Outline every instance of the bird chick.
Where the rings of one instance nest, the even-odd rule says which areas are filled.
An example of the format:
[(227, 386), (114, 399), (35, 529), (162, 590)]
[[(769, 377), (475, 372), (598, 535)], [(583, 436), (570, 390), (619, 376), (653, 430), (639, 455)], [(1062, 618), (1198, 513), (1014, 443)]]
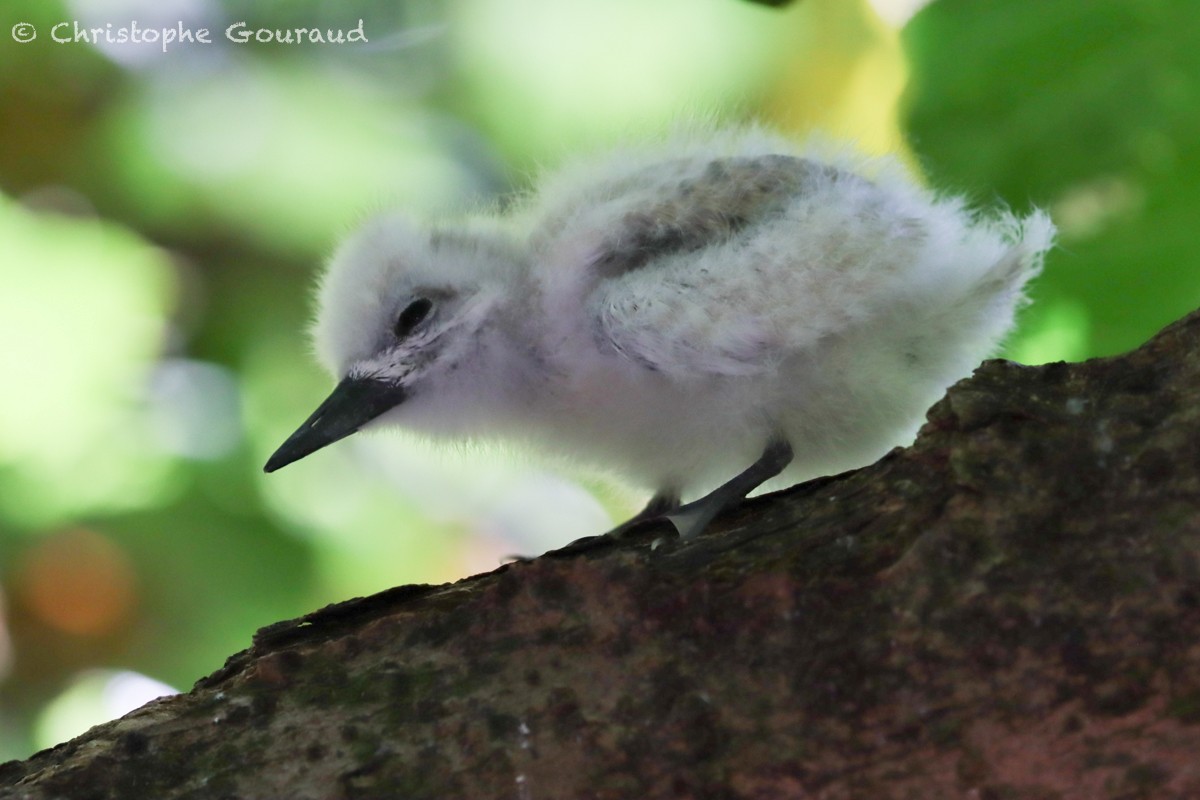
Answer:
[(319, 356), (339, 382), (332, 393), (269, 460), (264, 469), (273, 471), (368, 426), (397, 425), (439, 437), (499, 438), (532, 444), (617, 473), (655, 493), (637, 520), (666, 515), (685, 537), (697, 534), (722, 510), (773, 478), (788, 484), (865, 465), (913, 436), (927, 408), (993, 350), (1011, 327), (1027, 281), (1038, 272), (1055, 230), (1042, 211), (1020, 219), (1003, 210), (986, 217), (924, 188), (893, 159), (872, 160), (795, 143), (754, 129), (684, 136), (579, 162), (550, 175), (507, 214), (430, 226), (393, 213), (371, 220), (337, 250), (321, 285), (314, 337)]

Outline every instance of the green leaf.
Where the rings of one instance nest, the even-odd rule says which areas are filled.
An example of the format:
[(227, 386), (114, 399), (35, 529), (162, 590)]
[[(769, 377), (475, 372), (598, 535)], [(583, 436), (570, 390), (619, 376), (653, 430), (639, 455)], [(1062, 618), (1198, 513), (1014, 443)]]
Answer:
[(985, 201), (997, 195), (1015, 208), (1048, 205), (1061, 231), (1061, 245), (1049, 260), (1031, 317), (1059, 314), (1061, 303), (1083, 303), (1090, 356), (1133, 347), (1157, 329), (1200, 304), (1200, 260), (1192, 243), (1200, 206), (1200, 52), (1194, 32), (1200, 31), (1200, 5), (1182, 0), (938, 0), (914, 18), (903, 33), (913, 70), (907, 102), (907, 132), (937, 186), (967, 191)]

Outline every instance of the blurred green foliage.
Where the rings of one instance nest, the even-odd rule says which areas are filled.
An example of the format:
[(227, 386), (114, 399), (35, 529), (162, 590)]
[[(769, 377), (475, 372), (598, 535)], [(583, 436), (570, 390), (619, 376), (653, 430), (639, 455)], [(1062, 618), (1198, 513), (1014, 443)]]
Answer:
[[(660, 129), (681, 116), (759, 117), (785, 128), (825, 127), (877, 150), (905, 135), (934, 184), (971, 192), (983, 202), (1050, 206), (1063, 234), (1010, 351), (1028, 361), (1084, 357), (1130, 347), (1200, 302), (1200, 272), (1186, 243), (1197, 208), (1197, 54), (1186, 38), (1200, 13), (1184, 2), (938, 0), (909, 23), (901, 39), (862, 2), (807, 0), (782, 10), (733, 0), (487, 0), (257, 4), (236, 0), (15, 0), (0, 13), (0, 488), (0, 757), (22, 757), (163, 689), (138, 674), (184, 689), (248, 643), (255, 628), (327, 603), (405, 582), (440, 582), (492, 567), (506, 553), (532, 553), (601, 529), (636, 505), (629, 490), (590, 475), (584, 485), (492, 451), (445, 454), (403, 437), (357, 437), (266, 479), (261, 463), (330, 387), (309, 356), (305, 330), (315, 267), (362, 215), (391, 204), (430, 214), (493, 202), (569, 152)], [(50, 29), (60, 21), (121, 28), (136, 19), (142, 27), (210, 28), (212, 45), (56, 43)], [(243, 19), (249, 28), (353, 28), (361, 18), (371, 42), (362, 46), (227, 42), (224, 27)], [(19, 21), (33, 24), (39, 38), (22, 45), (9, 32)], [(901, 126), (895, 102), (911, 70)]]
[(1200, 5), (1183, 0), (970, 0), (947, 0), (931, 5), (910, 22), (903, 34), (913, 67), (907, 130), (935, 184), (961, 187), (986, 200), (992, 192), (1017, 207), (1047, 203), (1060, 229), (1060, 247), (1026, 317), (1027, 330), (1062, 328), (1057, 319), (1074, 318), (1085, 332), (1068, 352), (1030, 354), (1035, 359), (1111, 354), (1131, 347), (1200, 304), (1200, 256), (1192, 244), (1200, 207), (1200, 53), (1194, 33), (1200, 29)]

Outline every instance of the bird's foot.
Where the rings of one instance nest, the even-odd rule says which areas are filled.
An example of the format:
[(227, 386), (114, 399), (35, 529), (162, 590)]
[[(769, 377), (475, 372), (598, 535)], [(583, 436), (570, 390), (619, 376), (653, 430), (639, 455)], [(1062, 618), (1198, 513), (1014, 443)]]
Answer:
[(675, 526), (681, 540), (689, 540), (700, 534), (723, 511), (741, 502), (752, 491), (768, 480), (779, 474), (793, 460), (793, 451), (789, 443), (781, 438), (774, 438), (767, 445), (758, 459), (743, 471), (705, 496), (671, 510), (663, 515)]
[[(617, 541), (633, 538), (635, 534), (666, 520), (677, 530), (679, 540), (687, 541), (699, 535), (724, 510), (739, 503), (752, 491), (763, 483), (779, 474), (793, 460), (793, 451), (789, 443), (779, 437), (770, 441), (758, 459), (743, 471), (705, 496), (680, 506), (678, 491), (661, 491), (655, 494), (644, 509), (626, 522), (604, 534), (577, 539), (561, 548), (545, 553), (551, 557), (566, 557), (593, 550)], [(650, 547), (653, 551), (667, 541), (668, 537), (661, 536), (651, 541)], [(526, 562), (534, 559), (512, 555), (511, 560)]]
[[(550, 551), (546, 555), (556, 557), (570, 556), (596, 549), (618, 541), (633, 538), (635, 533), (655, 524), (660, 524), (669, 511), (679, 507), (679, 496), (677, 492), (663, 491), (655, 494), (643, 509), (627, 521), (606, 533), (577, 539), (560, 548)], [(532, 559), (521, 557), (513, 557), (517, 560), (527, 561)], [(658, 540), (651, 546), (656, 548)]]
[(715, 517), (731, 504), (724, 499), (710, 500), (711, 494), (685, 505), (663, 516), (675, 527), (680, 540), (686, 541), (695, 537), (705, 530)]

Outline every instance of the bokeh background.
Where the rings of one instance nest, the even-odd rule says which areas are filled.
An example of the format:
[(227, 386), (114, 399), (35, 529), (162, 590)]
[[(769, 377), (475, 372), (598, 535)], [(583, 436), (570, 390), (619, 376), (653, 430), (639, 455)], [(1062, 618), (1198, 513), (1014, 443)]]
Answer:
[[(310, 358), (306, 330), (315, 271), (340, 237), (368, 212), (395, 204), (429, 215), (465, 208), (521, 189), (568, 154), (664, 129), (681, 116), (760, 120), (798, 137), (817, 127), (874, 152), (899, 151), (935, 185), (967, 193), (981, 204), (1049, 207), (1062, 234), (1007, 355), (1029, 363), (1105, 355), (1133, 346), (1200, 303), (1200, 46), (1200, 5), (1187, 0), (938, 0), (927, 6), (893, 0), (804, 0), (778, 9), (739, 0), (411, 0), (407, 2), (195, 0), (8, 0), (0, 15), (0, 758), (23, 757), (213, 671), (262, 625), (400, 583), (448, 581), (494, 567), (506, 553), (533, 553), (606, 528), (645, 498), (610, 479), (550, 473), (497, 452), (439, 453), (399, 436), (356, 437), (270, 477), (260, 471), (265, 458), (331, 388)], [(361, 18), (367, 44), (228, 42), (225, 28), (353, 30)], [(210, 29), (211, 44), (118, 43), (135, 20), (141, 29)], [(99, 41), (71, 43), (76, 21)]]

